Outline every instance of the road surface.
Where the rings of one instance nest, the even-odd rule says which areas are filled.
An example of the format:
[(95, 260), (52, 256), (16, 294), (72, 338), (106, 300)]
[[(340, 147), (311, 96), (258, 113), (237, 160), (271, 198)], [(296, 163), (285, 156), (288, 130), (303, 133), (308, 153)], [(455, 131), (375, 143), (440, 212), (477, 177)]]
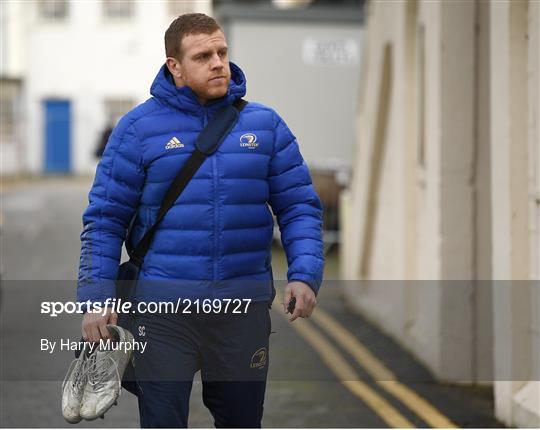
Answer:
[[(286, 320), (277, 299), (273, 307), (269, 379), (266, 397), (263, 427), (435, 427), (442, 426), (481, 427), (502, 426), (493, 417), (493, 407), (490, 388), (472, 388), (438, 385), (426, 370), (394, 342), (379, 332), (359, 316), (347, 310), (341, 297), (339, 283), (327, 281), (318, 297), (319, 306), (312, 318), (291, 323)], [(54, 318), (40, 314), (40, 302), (48, 300), (73, 301), (80, 247), (81, 214), (85, 206), (90, 183), (88, 179), (54, 178), (6, 188), (2, 196), (3, 229), (1, 235), (2, 270), (1, 331), (2, 384), (0, 402), (0, 423), (2, 427), (70, 427), (62, 418), (60, 407), (62, 379), (72, 357), (68, 351), (51, 354), (40, 349), (40, 338), (77, 338), (80, 328), (80, 316), (64, 315)], [(119, 402), (102, 420), (80, 423), (85, 427), (139, 427), (136, 397), (124, 391)], [(189, 426), (194, 427), (213, 427), (212, 418), (202, 403), (200, 382), (196, 381), (191, 398)], [(274, 253), (275, 279), (284, 279), (286, 268), (283, 254), (278, 246)], [(325, 279), (337, 279), (337, 252), (328, 256)], [(283, 282), (278, 282), (278, 291), (282, 291)]]

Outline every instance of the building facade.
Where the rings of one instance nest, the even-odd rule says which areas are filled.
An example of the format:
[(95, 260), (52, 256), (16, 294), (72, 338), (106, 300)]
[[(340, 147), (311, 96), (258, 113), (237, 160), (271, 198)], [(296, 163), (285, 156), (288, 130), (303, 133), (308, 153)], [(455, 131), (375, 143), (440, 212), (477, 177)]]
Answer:
[(349, 303), (412, 352), (441, 380), (457, 383), (493, 385), (497, 417), (512, 426), (540, 426), (540, 406), (540, 186), (540, 87), (540, 4), (536, 1), (447, 1), (408, 0), (397, 2), (370, 2), (367, 13), (361, 87), (357, 117), (357, 142), (353, 176), (349, 189), (342, 196), (342, 273)]
[(194, 11), (212, 13), (211, 0), (189, 1), (174, 0), (155, 2), (142, 2), (131, 0), (72, 1), (64, 0), (34, 0), (30, 1), (8, 1), (0, 3), (2, 26), (2, 59), (0, 73), (2, 109), (2, 176), (22, 172), (36, 174), (87, 174), (93, 172), (96, 160), (93, 155), (103, 130), (125, 112), (149, 97), (149, 87), (158, 69), (164, 62), (163, 32), (172, 20), (180, 14)]

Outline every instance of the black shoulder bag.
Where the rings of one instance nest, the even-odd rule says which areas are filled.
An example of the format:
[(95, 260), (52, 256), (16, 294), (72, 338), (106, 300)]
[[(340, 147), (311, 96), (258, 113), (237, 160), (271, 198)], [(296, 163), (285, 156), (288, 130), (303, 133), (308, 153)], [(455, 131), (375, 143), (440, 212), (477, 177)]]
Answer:
[[(195, 149), (172, 182), (163, 199), (155, 221), (134, 248), (131, 245), (131, 228), (129, 229), (125, 243), (130, 259), (119, 266), (116, 285), (116, 297), (127, 303), (133, 299), (140, 270), (158, 227), (164, 217), (207, 157), (213, 154), (238, 121), (239, 114), (248, 102), (242, 99), (237, 99), (233, 104), (218, 111), (202, 131), (196, 140)], [(135, 372), (131, 361), (126, 368), (122, 381), (122, 386), (133, 394), (137, 395), (137, 388), (135, 378)], [(133, 318), (132, 313), (121, 313), (118, 317), (117, 325), (131, 331)]]
[[(125, 301), (132, 300), (140, 269), (159, 225), (162, 220), (207, 157), (213, 154), (235, 125), (242, 109), (247, 105), (247, 101), (238, 98), (231, 106), (227, 106), (216, 113), (199, 135), (195, 144), (195, 149), (181, 169), (165, 194), (155, 221), (133, 249), (131, 245), (131, 228), (125, 242), (130, 259), (119, 266), (117, 280), (122, 282), (117, 282), (117, 297)], [(131, 314), (126, 314), (122, 317), (129, 318)], [(122, 323), (119, 319), (119, 325), (128, 328)]]

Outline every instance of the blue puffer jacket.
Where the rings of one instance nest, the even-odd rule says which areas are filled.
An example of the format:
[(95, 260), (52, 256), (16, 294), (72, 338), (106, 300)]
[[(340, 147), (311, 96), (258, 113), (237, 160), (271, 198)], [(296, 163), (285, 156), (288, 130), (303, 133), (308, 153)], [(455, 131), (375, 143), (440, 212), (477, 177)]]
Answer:
[[(141, 269), (137, 291), (137, 300), (158, 300), (180, 298), (250, 298), (254, 301), (268, 300), (271, 295), (271, 245), (273, 222), (269, 204), (277, 218), (289, 266), (288, 280), (305, 281), (316, 293), (320, 287), (324, 262), (321, 237), (321, 205), (312, 185), (310, 175), (294, 136), (276, 112), (261, 104), (250, 102), (242, 112), (237, 124), (215, 153), (206, 160), (161, 223)], [(176, 87), (166, 67), (161, 68), (151, 87), (152, 97), (125, 115), (114, 129), (97, 169), (94, 183), (89, 194), (89, 204), (83, 215), (82, 247), (78, 284), (78, 301), (102, 301), (116, 296), (114, 283), (128, 226), (133, 217), (134, 245), (154, 221), (164, 195), (173, 179), (194, 148), (196, 137), (219, 108), (245, 95), (247, 82), (240, 68), (231, 62), (232, 78), (227, 96), (203, 106), (189, 87)], [(245, 137), (246, 132), (256, 137)]]

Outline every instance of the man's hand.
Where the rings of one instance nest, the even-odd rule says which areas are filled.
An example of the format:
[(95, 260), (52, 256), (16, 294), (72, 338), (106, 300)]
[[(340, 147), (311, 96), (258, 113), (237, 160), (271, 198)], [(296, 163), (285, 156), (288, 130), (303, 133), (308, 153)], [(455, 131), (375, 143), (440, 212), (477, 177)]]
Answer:
[(285, 289), (284, 300), (283, 306), (285, 313), (288, 313), (287, 307), (290, 300), (294, 297), (296, 300), (295, 308), (290, 319), (290, 323), (299, 317), (306, 318), (310, 316), (314, 309), (317, 301), (313, 291), (305, 282), (296, 281), (288, 283)]
[(102, 310), (98, 313), (86, 312), (83, 317), (82, 326), (82, 336), (85, 341), (94, 342), (99, 342), (100, 339), (113, 339), (106, 326), (108, 324), (117, 325), (118, 315), (110, 308), (106, 308), (105, 313)]

